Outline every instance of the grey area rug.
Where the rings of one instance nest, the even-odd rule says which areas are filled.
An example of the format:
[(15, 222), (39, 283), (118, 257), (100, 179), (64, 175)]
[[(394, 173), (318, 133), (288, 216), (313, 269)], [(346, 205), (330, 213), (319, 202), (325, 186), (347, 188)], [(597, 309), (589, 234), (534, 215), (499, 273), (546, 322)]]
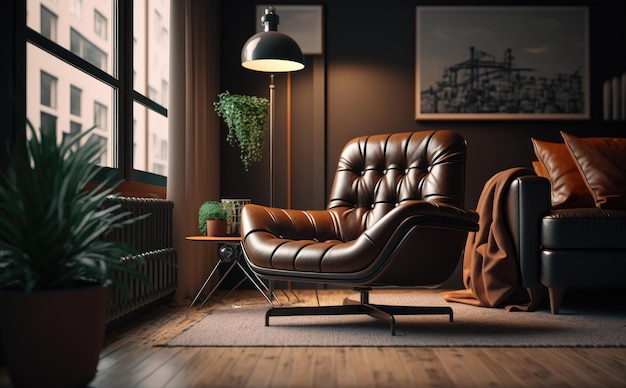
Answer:
[(397, 325), (396, 336), (391, 336), (388, 323), (369, 317), (357, 315), (341, 316), (272, 317), (268, 327), (264, 327), (264, 314), (269, 306), (265, 304), (238, 307), (226, 306), (215, 309), (198, 322), (168, 342), (165, 346), (175, 347), (214, 346), (276, 347), (291, 346), (324, 346), (467, 347), (626, 347), (626, 310), (623, 305), (598, 308), (588, 303), (581, 306), (563, 306), (559, 315), (552, 315), (547, 308), (532, 312), (509, 312), (499, 308), (485, 308), (445, 302), (439, 294), (422, 294), (418, 293), (392, 294), (371, 292), (370, 303), (427, 306), (452, 306), (454, 313), (454, 322), (449, 322), (447, 315), (400, 316), (396, 318)]

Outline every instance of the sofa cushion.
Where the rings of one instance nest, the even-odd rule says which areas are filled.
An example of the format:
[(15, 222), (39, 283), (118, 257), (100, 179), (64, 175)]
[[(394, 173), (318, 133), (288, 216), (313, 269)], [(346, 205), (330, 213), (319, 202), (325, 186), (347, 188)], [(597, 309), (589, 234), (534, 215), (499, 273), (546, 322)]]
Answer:
[(586, 138), (580, 138), (561, 131), (563, 137), (570, 153), (575, 160), (576, 164), (595, 200), (596, 206), (605, 209), (626, 209), (626, 138), (610, 138), (606, 137)]
[(549, 176), (545, 168), (541, 162), (537, 160), (538, 161), (532, 161), (532, 166), (537, 176), (543, 177), (549, 179)]
[(622, 210), (611, 210), (594, 208), (581, 209), (557, 209), (542, 218), (541, 223), (540, 242), (542, 249), (558, 250), (563, 249), (622, 249), (626, 248), (626, 211)]
[[(536, 155), (545, 172), (544, 176), (550, 180), (551, 184), (551, 203), (553, 208), (576, 208), (595, 207), (595, 201), (588, 188), (573, 158), (564, 143), (557, 143), (542, 141), (531, 138)], [(538, 175), (542, 175), (539, 170)]]

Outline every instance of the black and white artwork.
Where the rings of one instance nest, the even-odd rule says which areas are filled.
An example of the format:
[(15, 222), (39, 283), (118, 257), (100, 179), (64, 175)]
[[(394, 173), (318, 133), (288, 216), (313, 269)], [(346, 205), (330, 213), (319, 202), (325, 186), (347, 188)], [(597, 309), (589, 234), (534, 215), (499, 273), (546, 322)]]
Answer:
[(416, 119), (549, 119), (589, 119), (588, 8), (581, 6), (500, 6), (496, 7), (476, 6), (418, 6), (416, 18)]

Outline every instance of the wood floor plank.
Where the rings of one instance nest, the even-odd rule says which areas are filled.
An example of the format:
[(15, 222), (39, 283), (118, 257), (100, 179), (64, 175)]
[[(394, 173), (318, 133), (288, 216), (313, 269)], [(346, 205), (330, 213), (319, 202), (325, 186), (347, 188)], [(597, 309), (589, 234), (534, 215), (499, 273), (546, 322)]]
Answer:
[[(486, 348), (466, 348), (465, 351), (471, 354), (471, 357), (479, 361), (489, 370), (493, 378), (493, 386), (518, 387), (524, 386), (524, 382), (512, 373), (511, 373), (507, 364), (500, 362), (502, 360), (495, 360), (489, 356), (490, 349)], [(503, 385), (501, 382), (507, 382)]]
[(592, 386), (596, 385), (598, 381), (602, 381), (609, 386), (619, 386), (619, 379), (610, 373), (606, 373), (606, 370), (595, 365), (594, 361), (584, 359), (574, 352), (569, 354), (562, 351), (557, 351), (553, 348), (538, 348), (540, 349), (525, 350), (529, 353), (537, 360), (560, 376), (562, 380), (573, 386)]
[(198, 380), (204, 375), (206, 369), (210, 367), (214, 360), (219, 359), (225, 348), (190, 348), (190, 350), (178, 353), (184, 356), (175, 360), (178, 369), (169, 381), (160, 386), (167, 388), (190, 387), (203, 382)]
[(431, 387), (448, 387), (453, 386), (453, 382), (446, 370), (442, 366), (441, 362), (435, 353), (434, 349), (430, 348), (407, 348), (406, 351), (401, 353), (406, 364), (418, 386)]
[[(255, 365), (258, 358), (258, 354), (259, 349), (251, 349), (243, 347), (237, 347), (233, 348), (226, 348), (221, 358), (227, 362), (213, 365), (209, 368), (211, 373), (206, 373), (202, 379), (203, 382), (212, 381), (216, 384), (220, 382), (222, 386), (226, 387), (228, 386), (241, 387), (245, 386), (250, 377), (250, 372)], [(254, 351), (252, 355), (248, 354), (250, 350)]]
[(138, 347), (129, 345), (128, 347), (120, 348), (115, 352), (111, 353), (104, 358), (100, 360), (98, 367), (98, 372), (94, 380), (94, 384), (99, 384), (100, 382), (114, 380), (119, 376), (123, 376), (130, 373), (147, 358), (148, 358), (160, 349), (152, 347)]
[(379, 347), (369, 349), (368, 356), (374, 377), (374, 384), (378, 387), (401, 387), (410, 385), (411, 379), (403, 365), (399, 363), (397, 355), (393, 355), (395, 351), (389, 351), (389, 348)]
[(564, 359), (568, 361), (570, 355), (574, 354), (586, 361), (599, 366), (605, 370), (607, 374), (612, 375), (619, 381), (623, 382), (626, 381), (626, 348), (564, 348), (558, 350), (558, 353), (562, 353)]
[(225, 348), (219, 348), (220, 352), (219, 357), (214, 358), (195, 379), (194, 385), (198, 384), (201, 385), (209, 383), (225, 387), (230, 386), (240, 387), (246, 385), (241, 383), (246, 381), (248, 377), (241, 375), (236, 380), (231, 374), (233, 370), (237, 368), (240, 360), (246, 349), (242, 347), (227, 347)]
[[(405, 387), (452, 387), (456, 386), (527, 387), (626, 387), (626, 348), (470, 348), (316, 347), (274, 347), (172, 348), (160, 346), (218, 307), (231, 304), (245, 305), (259, 303), (261, 297), (256, 290), (238, 290), (218, 303), (219, 296), (199, 310), (194, 309), (185, 317), (186, 306), (162, 306), (129, 324), (107, 333), (96, 376), (90, 388), (127, 387), (149, 388), (162, 387), (236, 387), (309, 387), (313, 386), (360, 387), (390, 386)], [(354, 295), (353, 290), (320, 290), (320, 303), (325, 305), (341, 303), (346, 296)], [(299, 302), (294, 297), (285, 303), (307, 305), (317, 304), (313, 290), (297, 290)], [(0, 367), (0, 388), (11, 387), (7, 367)]]
[(261, 352), (256, 364), (250, 374), (249, 380), (245, 386), (250, 388), (265, 387), (269, 387), (273, 375), (276, 373), (281, 373), (281, 371), (277, 369), (278, 361), (280, 358), (280, 354), (283, 349), (276, 347), (270, 347), (266, 348), (259, 348)]
[(455, 385), (479, 386), (480, 381), (478, 375), (468, 367), (466, 358), (462, 348), (435, 348), (434, 350), (437, 357), (445, 367), (445, 369)]
[(291, 348), (294, 360), (293, 367), (289, 376), (280, 376), (283, 374), (278, 374), (274, 376), (274, 382), (280, 381), (282, 380), (286, 386), (297, 387), (303, 387), (310, 386), (313, 379), (313, 370), (311, 366), (314, 361), (314, 355), (315, 351), (310, 348), (298, 347), (296, 348)]
[(315, 350), (314, 354), (313, 373), (312, 387), (338, 387), (337, 378), (337, 374), (338, 372), (334, 366), (335, 360), (335, 355), (337, 352), (337, 348), (320, 348)]
[(490, 357), (508, 366), (510, 372), (519, 380), (523, 381), (527, 386), (546, 387), (566, 387), (571, 386), (567, 382), (560, 379), (559, 376), (536, 360), (532, 353), (528, 354), (525, 348), (516, 349), (504, 348), (490, 348), (488, 353)]
[(346, 352), (348, 363), (353, 369), (354, 377), (354, 384), (350, 386), (361, 387), (365, 387), (372, 386), (374, 379), (373, 371), (370, 362), (370, 358), (366, 355), (371, 352), (371, 348), (349, 347)]
[(171, 367), (177, 368), (172, 362), (172, 360), (180, 350), (175, 348), (163, 349), (151, 348), (149, 355), (136, 364), (129, 366), (125, 373), (121, 373), (106, 379), (108, 385), (119, 387), (132, 387), (140, 385), (145, 380), (155, 373), (159, 372), (163, 373), (167, 370), (172, 371)]

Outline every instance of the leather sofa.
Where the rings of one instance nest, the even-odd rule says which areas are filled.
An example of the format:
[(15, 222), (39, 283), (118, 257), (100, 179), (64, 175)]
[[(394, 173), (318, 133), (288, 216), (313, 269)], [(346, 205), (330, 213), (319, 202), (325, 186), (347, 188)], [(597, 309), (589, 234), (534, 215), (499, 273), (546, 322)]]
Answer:
[(558, 314), (566, 287), (626, 287), (626, 189), (624, 183), (626, 172), (626, 139), (592, 138), (579, 138), (563, 133), (565, 143), (549, 143), (532, 139), (539, 163), (534, 164), (537, 174), (515, 178), (509, 185), (503, 209), (507, 226), (510, 230), (519, 265), (522, 286), (535, 293), (542, 287), (548, 287), (551, 313)]

